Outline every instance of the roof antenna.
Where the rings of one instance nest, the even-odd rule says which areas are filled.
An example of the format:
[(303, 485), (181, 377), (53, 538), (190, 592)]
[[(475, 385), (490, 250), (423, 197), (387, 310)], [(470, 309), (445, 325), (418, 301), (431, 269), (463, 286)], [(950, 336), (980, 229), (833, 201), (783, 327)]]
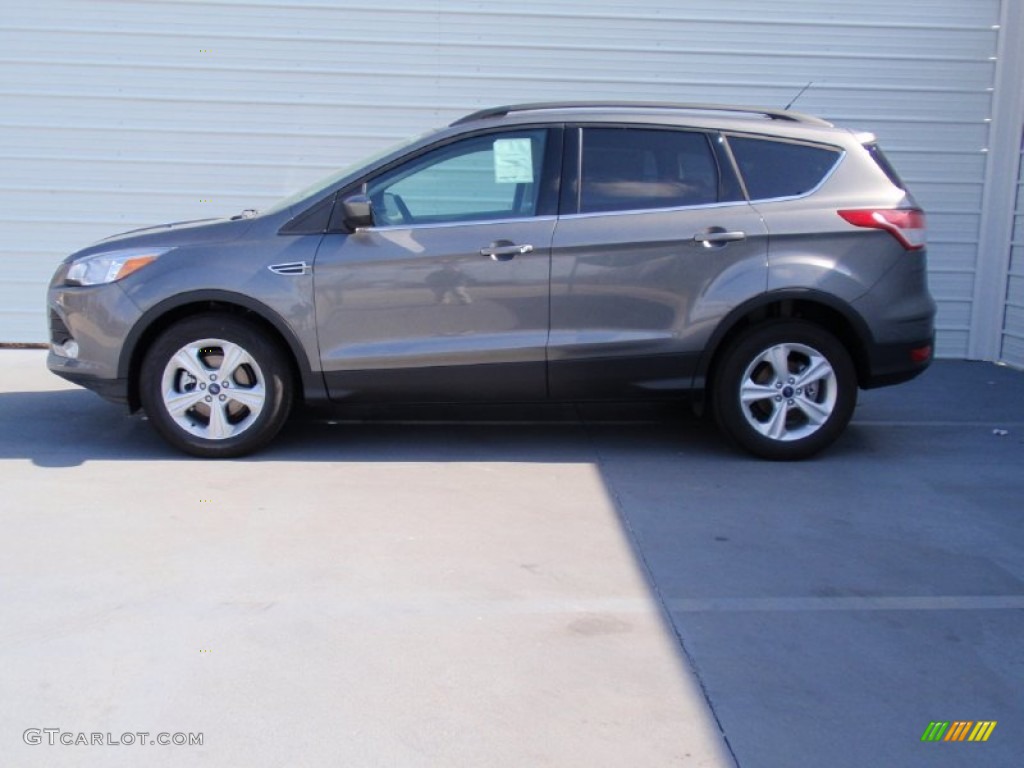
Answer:
[(813, 85), (813, 81), (809, 81), (807, 85), (803, 87), (795, 97), (785, 106), (784, 110), (789, 110), (804, 93)]

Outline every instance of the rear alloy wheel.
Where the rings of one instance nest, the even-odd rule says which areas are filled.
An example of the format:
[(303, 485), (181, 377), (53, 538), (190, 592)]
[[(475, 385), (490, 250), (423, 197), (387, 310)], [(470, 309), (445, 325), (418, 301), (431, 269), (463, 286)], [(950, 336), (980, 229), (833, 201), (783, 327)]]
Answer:
[(293, 388), (286, 361), (280, 350), (248, 324), (227, 315), (202, 315), (184, 320), (174, 325), (158, 337), (145, 356), (141, 369), (140, 395), (144, 409), (158, 432), (171, 444), (183, 451), (200, 457), (233, 457), (252, 452), (262, 447), (274, 437), (287, 418), (293, 395)]
[(726, 435), (743, 448), (761, 457), (777, 460), (801, 459), (813, 455), (833, 442), (848, 424), (856, 402), (857, 390), (856, 374), (849, 353), (836, 338), (816, 325), (801, 321), (778, 321), (752, 328), (737, 339), (726, 351), (714, 381), (712, 397), (716, 419)]

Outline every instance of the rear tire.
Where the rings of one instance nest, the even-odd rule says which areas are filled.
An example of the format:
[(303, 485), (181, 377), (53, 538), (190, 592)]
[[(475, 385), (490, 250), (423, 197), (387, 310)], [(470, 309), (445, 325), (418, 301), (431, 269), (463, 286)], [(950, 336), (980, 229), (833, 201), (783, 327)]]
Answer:
[(857, 396), (857, 377), (851, 358), (845, 347), (831, 334), (820, 327), (804, 321), (780, 320), (753, 327), (738, 337), (726, 350), (712, 382), (712, 403), (716, 421), (727, 437), (744, 449), (760, 457), (773, 460), (798, 460), (814, 455), (835, 441), (851, 419)]
[(262, 448), (276, 435), (287, 419), (294, 395), (294, 386), (286, 358), (281, 349), (251, 325), (230, 315), (206, 314), (188, 318), (173, 325), (161, 334), (147, 351), (141, 367), (139, 389), (142, 405), (156, 431), (175, 448), (195, 456), (224, 458), (244, 455)]

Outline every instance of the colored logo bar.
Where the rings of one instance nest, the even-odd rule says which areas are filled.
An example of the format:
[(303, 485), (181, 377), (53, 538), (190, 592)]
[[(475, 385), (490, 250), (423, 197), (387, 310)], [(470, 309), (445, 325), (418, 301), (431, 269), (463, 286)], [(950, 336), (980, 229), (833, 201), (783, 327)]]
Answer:
[(961, 741), (983, 742), (988, 740), (997, 724), (997, 721), (931, 721), (921, 737), (921, 741), (933, 742), (938, 741)]

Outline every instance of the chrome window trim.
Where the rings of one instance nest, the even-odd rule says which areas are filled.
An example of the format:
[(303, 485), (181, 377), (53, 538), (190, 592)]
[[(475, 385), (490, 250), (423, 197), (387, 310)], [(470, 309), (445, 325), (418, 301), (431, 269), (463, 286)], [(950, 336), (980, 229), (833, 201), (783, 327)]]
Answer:
[(360, 228), (356, 229), (355, 233), (378, 232), (409, 230), (433, 229), (480, 225), (493, 225), (530, 222), (556, 221), (559, 217), (555, 215), (545, 215), (543, 216), (524, 216), (503, 218), (457, 221), (415, 224), (391, 225)]
[(560, 219), (572, 219), (645, 214), (660, 213), (676, 213), (690, 211), (707, 210), (743, 206), (750, 207), (750, 202), (746, 200), (738, 200), (688, 206), (681, 206), (634, 209), (611, 211), (585, 212), (561, 215)]

